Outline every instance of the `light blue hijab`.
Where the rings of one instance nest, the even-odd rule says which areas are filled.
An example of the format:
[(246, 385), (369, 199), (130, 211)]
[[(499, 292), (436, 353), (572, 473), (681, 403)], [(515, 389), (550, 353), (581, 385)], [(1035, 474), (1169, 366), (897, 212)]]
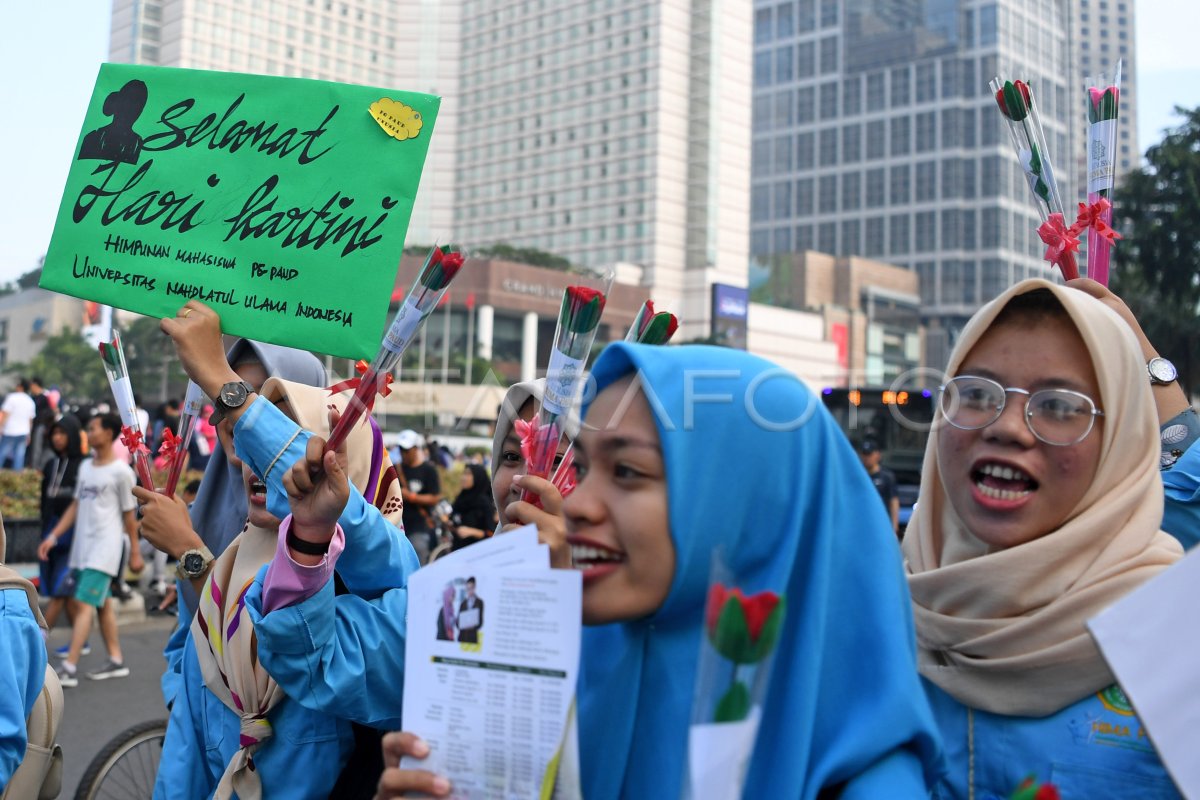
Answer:
[(679, 798), (686, 764), (686, 747), (713, 550), (720, 549), (739, 589), (786, 591), (788, 609), (743, 796), (750, 798), (815, 798), (824, 790), (841, 798), (926, 798), (940, 765), (940, 743), (918, 676), (910, 600), (892, 528), (872, 483), (846, 439), (816, 397), (791, 374), (769, 362), (737, 350), (700, 346), (662, 347), (616, 343), (604, 350), (593, 370), (598, 392), (631, 371), (640, 371), (658, 424), (668, 485), (671, 534), (676, 553), (676, 571), (667, 599), (655, 615), (636, 621), (584, 629), (578, 700), (583, 795), (591, 800), (625, 797)]

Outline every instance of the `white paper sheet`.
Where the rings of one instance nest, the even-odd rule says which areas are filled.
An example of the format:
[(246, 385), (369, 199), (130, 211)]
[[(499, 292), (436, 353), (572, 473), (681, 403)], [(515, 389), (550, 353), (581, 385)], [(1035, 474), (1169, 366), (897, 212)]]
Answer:
[(1200, 607), (1200, 548), (1089, 621), (1088, 626), (1179, 790), (1190, 800), (1200, 800), (1200, 760), (1196, 754), (1196, 731), (1200, 729), (1200, 638), (1197, 634), (1196, 612)]
[[(410, 577), (403, 728), (422, 737), (431, 747), (430, 757), (420, 761), (405, 759), (401, 766), (433, 770), (448, 777), (453, 787), (452, 797), (461, 800), (538, 799), (547, 769), (561, 745), (578, 673), (581, 629), (581, 580), (578, 571), (550, 570), (548, 548), (537, 544), (535, 528), (530, 527), (462, 549), (437, 561)], [(445, 628), (446, 588), (455, 590), (452, 602), (457, 632), (454, 639), (438, 638)], [(474, 592), (483, 607), (462, 611), (466, 579), (474, 578)], [(457, 640), (463, 629), (477, 628), (477, 643)]]

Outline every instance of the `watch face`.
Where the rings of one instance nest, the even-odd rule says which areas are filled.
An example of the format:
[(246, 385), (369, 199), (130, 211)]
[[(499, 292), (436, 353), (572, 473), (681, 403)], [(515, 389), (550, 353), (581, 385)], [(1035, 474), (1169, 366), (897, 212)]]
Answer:
[(239, 383), (232, 383), (224, 386), (221, 390), (221, 399), (227, 406), (236, 407), (240, 405), (245, 401), (247, 394), (245, 387)]
[(1155, 380), (1168, 383), (1175, 380), (1177, 376), (1177, 372), (1173, 364), (1168, 360), (1161, 358), (1155, 358), (1149, 362), (1149, 371)]
[(198, 575), (203, 568), (204, 562), (204, 557), (199, 553), (187, 553), (183, 559), (183, 570), (187, 573), (193, 575)]

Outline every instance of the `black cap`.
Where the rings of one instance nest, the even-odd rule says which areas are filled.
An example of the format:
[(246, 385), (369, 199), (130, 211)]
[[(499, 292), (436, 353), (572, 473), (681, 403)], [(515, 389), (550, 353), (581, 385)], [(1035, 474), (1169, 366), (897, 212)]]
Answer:
[(865, 455), (877, 452), (879, 449), (878, 445), (874, 439), (864, 439), (859, 445), (858, 449), (860, 453)]

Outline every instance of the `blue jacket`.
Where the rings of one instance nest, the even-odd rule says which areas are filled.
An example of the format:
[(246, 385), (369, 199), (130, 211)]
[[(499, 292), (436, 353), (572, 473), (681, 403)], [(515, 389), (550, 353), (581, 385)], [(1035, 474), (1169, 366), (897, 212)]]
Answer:
[[(254, 756), (262, 783), (271, 798), (326, 798), (353, 746), (352, 721), (384, 728), (399, 727), (402, 691), (406, 593), (401, 587), (419, 564), (408, 540), (354, 489), (339, 522), (346, 533), (347, 545), (336, 565), (351, 594), (334, 597), (332, 584), (302, 603), (261, 615), (263, 566), (245, 599), (257, 633), (260, 661), (288, 696), (269, 714), (275, 734)], [(178, 683), (154, 798), (197, 798), (210, 796), (239, 744), (239, 718), (205, 688), (192, 637), (183, 636)], [(260, 397), (234, 428), (238, 455), (260, 476), (272, 462), (276, 464), (266, 476), (269, 509), (280, 519), (290, 513), (282, 483), (283, 470), (303, 454), (310, 435)], [(297, 764), (325, 764), (323, 769), (306, 770), (304, 781), (296, 781)], [(278, 444), (290, 442), (280, 456)]]
[(1088, 696), (1049, 716), (1041, 718), (1011, 717), (978, 710), (970, 710), (931, 682), (922, 679), (943, 736), (948, 767), (934, 793), (933, 800), (967, 800), (968, 782), (973, 759), (975, 800), (1006, 800), (1025, 777), (1033, 773), (1040, 782), (1054, 782), (1063, 798), (1136, 798), (1140, 800), (1176, 800), (1180, 797), (1136, 716), (1118, 685)]
[(27, 733), (26, 720), (42, 688), (47, 660), (46, 649), (41, 631), (33, 615), (26, 592), (18, 589), (0, 589), (0, 794), (24, 757), (27, 745)]
[(1178, 539), (1186, 550), (1195, 546), (1200, 540), (1200, 446), (1193, 445), (1182, 454), (1172, 467), (1162, 472), (1165, 499), (1163, 525), (1163, 530)]

